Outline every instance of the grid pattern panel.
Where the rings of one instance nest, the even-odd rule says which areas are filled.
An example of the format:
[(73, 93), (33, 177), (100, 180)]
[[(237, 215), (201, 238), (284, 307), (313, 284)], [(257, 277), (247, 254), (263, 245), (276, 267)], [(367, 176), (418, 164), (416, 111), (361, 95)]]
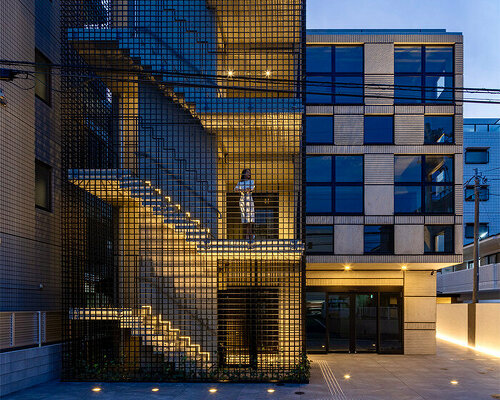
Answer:
[(304, 29), (302, 1), (185, 0), (63, 0), (63, 118), (65, 191), (64, 224), (64, 302), (65, 328), (64, 379), (135, 380), (302, 380), (304, 376), (302, 309), (303, 261), (301, 192), (302, 172), (302, 62)]

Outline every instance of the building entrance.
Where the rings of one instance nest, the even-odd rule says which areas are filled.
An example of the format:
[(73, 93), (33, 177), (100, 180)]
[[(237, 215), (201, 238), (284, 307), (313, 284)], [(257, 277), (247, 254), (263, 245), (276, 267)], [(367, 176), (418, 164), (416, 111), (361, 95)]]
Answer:
[(352, 353), (363, 352), (402, 353), (401, 300), (401, 292), (381, 292), (375, 291), (342, 293), (323, 291), (308, 291), (306, 297), (306, 331), (307, 351), (312, 352), (347, 352)]

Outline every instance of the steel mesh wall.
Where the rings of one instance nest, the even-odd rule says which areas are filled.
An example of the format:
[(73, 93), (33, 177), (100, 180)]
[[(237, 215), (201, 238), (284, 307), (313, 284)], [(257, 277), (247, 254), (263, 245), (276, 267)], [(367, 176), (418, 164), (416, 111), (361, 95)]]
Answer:
[(298, 0), (189, 0), (63, 0), (63, 117), (65, 192), (64, 223), (64, 306), (65, 324), (64, 379), (135, 380), (303, 380), (303, 330), (302, 321), (303, 263), (301, 190), (302, 174), (302, 104), (303, 3)]

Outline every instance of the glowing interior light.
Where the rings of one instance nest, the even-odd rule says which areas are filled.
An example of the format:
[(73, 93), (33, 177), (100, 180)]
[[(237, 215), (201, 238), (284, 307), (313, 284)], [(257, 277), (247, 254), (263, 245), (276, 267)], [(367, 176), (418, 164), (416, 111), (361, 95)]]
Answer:
[(188, 218), (190, 217), (190, 213), (188, 212), (185, 213)]
[(229, 78), (230, 77), (233, 77), (234, 73), (234, 71), (232, 70), (228, 70), (227, 74)]
[(100, 392), (101, 390), (101, 388), (99, 387), (96, 387), (92, 388), (92, 391), (95, 392)]
[(344, 377), (346, 379), (350, 379), (351, 377), (349, 374), (345, 374)]
[(270, 77), (271, 75), (271, 71), (270, 70), (266, 70), (265, 75), (267, 76), (265, 77)]
[(216, 393), (217, 391), (217, 389), (215, 388), (210, 388), (209, 391), (211, 393)]
[(452, 380), (449, 382), (453, 385), (457, 385), (458, 383), (458, 381), (456, 380)]
[(145, 181), (145, 183), (147, 186), (151, 186), (151, 182), (149, 181)]
[(274, 393), (275, 391), (275, 389), (271, 388), (267, 389), (267, 392), (270, 393)]

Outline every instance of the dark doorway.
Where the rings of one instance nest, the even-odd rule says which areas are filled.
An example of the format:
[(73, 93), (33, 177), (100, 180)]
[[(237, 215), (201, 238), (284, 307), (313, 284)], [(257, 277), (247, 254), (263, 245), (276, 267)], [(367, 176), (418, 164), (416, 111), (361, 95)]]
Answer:
[(351, 353), (364, 352), (393, 353), (401, 353), (403, 349), (402, 342), (402, 318), (401, 293), (395, 292), (379, 292), (335, 293), (324, 291), (311, 291), (306, 293), (306, 343), (308, 352), (347, 352)]

